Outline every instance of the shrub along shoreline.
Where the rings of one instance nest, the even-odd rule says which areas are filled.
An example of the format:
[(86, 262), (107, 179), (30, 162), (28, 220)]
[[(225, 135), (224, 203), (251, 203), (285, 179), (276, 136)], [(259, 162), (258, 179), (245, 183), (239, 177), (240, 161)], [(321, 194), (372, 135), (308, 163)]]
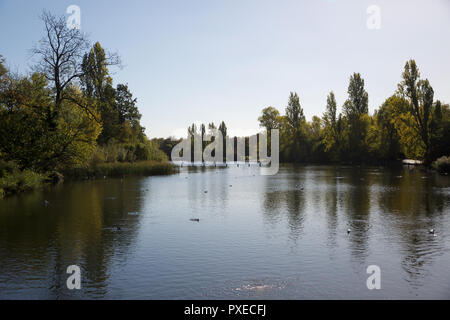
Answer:
[(433, 163), (432, 168), (436, 170), (439, 174), (443, 175), (447, 175), (450, 174), (450, 156), (448, 157), (444, 156), (439, 158), (434, 162)]
[(6, 162), (0, 160), (0, 199), (7, 195), (18, 193), (31, 190), (36, 189), (40, 187), (44, 184), (46, 179), (46, 175), (39, 173), (33, 171), (29, 169), (22, 170), (13, 162)]
[[(87, 166), (81, 166), (69, 168), (61, 170), (61, 174), (57, 172), (42, 173), (38, 173), (28, 169), (20, 170), (17, 165), (11, 162), (4, 162), (0, 161), (0, 200), (6, 196), (12, 195), (41, 188), (46, 185), (50, 185), (58, 183), (64, 180), (75, 180), (98, 179), (123, 177), (132, 176), (153, 176), (170, 175), (179, 172), (179, 167), (167, 161), (148, 161), (126, 162), (108, 162)], [(442, 157), (435, 161), (431, 168), (441, 175), (448, 175), (450, 172), (450, 157)]]
[(138, 161), (136, 162), (120, 162), (102, 163), (86, 167), (80, 166), (67, 169), (62, 171), (64, 176), (70, 179), (103, 178), (106, 177), (142, 176), (169, 175), (177, 172), (176, 166), (168, 162), (154, 161)]
[(92, 44), (87, 35), (78, 29), (67, 29), (65, 16), (54, 16), (51, 12), (43, 11), (41, 18), (46, 30), (42, 38), (33, 47), (33, 66), (31, 72), (22, 75), (10, 71), (5, 64), (5, 59), (0, 55), (0, 197), (35, 189), (60, 182), (64, 179), (119, 177), (130, 175), (163, 175), (175, 172), (175, 166), (171, 165), (163, 151), (145, 135), (146, 130), (141, 124), (141, 116), (137, 100), (126, 83), (116, 83), (109, 69), (120, 66), (121, 62), (119, 55), (104, 49), (99, 42)]
[(20, 170), (13, 162), (0, 162), (0, 199), (7, 196), (38, 189), (43, 187), (61, 182), (65, 179), (72, 180), (77, 180), (92, 179), (108, 177), (143, 176), (147, 176), (168, 175), (176, 173), (178, 171), (176, 166), (166, 161), (139, 161), (137, 162), (122, 162), (104, 163), (83, 167), (82, 166), (61, 170), (62, 174), (56, 172), (42, 173), (38, 173), (28, 169)]

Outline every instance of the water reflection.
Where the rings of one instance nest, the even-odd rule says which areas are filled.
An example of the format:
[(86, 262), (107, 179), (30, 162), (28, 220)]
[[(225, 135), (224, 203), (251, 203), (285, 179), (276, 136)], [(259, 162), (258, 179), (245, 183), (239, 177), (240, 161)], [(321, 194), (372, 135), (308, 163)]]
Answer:
[[(179, 183), (183, 185), (188, 193), (188, 195), (190, 210), (194, 212), (198, 211), (206, 205), (216, 209), (223, 210), (227, 208), (228, 202), (228, 195), (230, 187), (230, 182), (227, 175), (222, 173), (227, 169), (223, 167), (209, 167), (197, 166), (195, 167), (189, 167), (184, 169), (182, 176), (185, 180), (185, 181), (180, 180)], [(206, 199), (210, 203), (204, 204)], [(201, 180), (197, 177), (201, 175)]]
[[(332, 250), (346, 242), (349, 246), (351, 255), (360, 265), (368, 264), (368, 256), (375, 255), (399, 256), (400, 266), (406, 272), (404, 279), (414, 288), (419, 288), (424, 285), (425, 277), (437, 259), (449, 252), (447, 241), (448, 234), (445, 228), (449, 226), (449, 179), (419, 168), (414, 169), (401, 167), (391, 168), (337, 167), (288, 167), (284, 167), (278, 177), (268, 177), (265, 182), (266, 186), (263, 203), (265, 219), (269, 223), (279, 223), (284, 213), (292, 232), (300, 230), (305, 219), (323, 217), (327, 232), (326, 244)], [(382, 239), (387, 246), (381, 248), (372, 242)], [(434, 237), (428, 233), (429, 229), (435, 229), (439, 236)], [(349, 235), (344, 237), (346, 228), (352, 229)], [(280, 181), (285, 181), (287, 188), (283, 189)]]
[[(70, 298), (75, 294), (81, 297), (92, 290), (98, 296), (103, 296), (107, 290), (110, 266), (113, 259), (124, 259), (127, 251), (132, 246), (139, 228), (140, 215), (129, 214), (141, 210), (141, 197), (145, 191), (142, 188), (140, 180), (129, 179), (122, 182), (114, 181), (94, 181), (83, 183), (67, 183), (52, 190), (8, 198), (0, 203), (0, 232), (1, 236), (0, 247), (0, 296), (6, 298), (20, 297), (22, 289), (26, 291), (45, 281), (45, 287), (36, 289), (36, 298), (65, 298), (68, 293), (66, 285), (67, 276), (66, 270), (69, 265), (79, 265), (82, 269), (84, 287), (78, 292), (70, 292)], [(3, 287), (5, 283), (10, 284), (13, 280), (18, 285), (12, 290)], [(44, 206), (44, 200), (49, 201), (49, 206)], [(4, 279), (13, 274), (15, 279)]]
[[(47, 299), (78, 298), (145, 298), (168, 299), (227, 298), (350, 298), (448, 298), (450, 291), (448, 273), (450, 258), (449, 232), (450, 228), (450, 179), (421, 169), (333, 166), (282, 166), (276, 176), (260, 176), (257, 168), (184, 168), (178, 175), (166, 177), (132, 178), (65, 183), (57, 187), (0, 200), (0, 298), (42, 298)], [(380, 265), (383, 273), (383, 290), (375, 292), (366, 289), (366, 267), (370, 264)], [(74, 263), (82, 268), (82, 291), (68, 291), (66, 268)], [(436, 237), (427, 233), (430, 228), (436, 229)]]
[(277, 223), (286, 217), (287, 219), (287, 226), (289, 227), (291, 240), (296, 241), (301, 234), (304, 219), (305, 199), (305, 190), (304, 167), (289, 166), (289, 171), (295, 174), (290, 173), (286, 174), (284, 170), (275, 176), (269, 176), (264, 179), (265, 191), (263, 194), (263, 205), (265, 217), (269, 223)]
[[(381, 222), (386, 229), (390, 240), (400, 244), (401, 260), (401, 265), (407, 274), (406, 280), (416, 287), (422, 286), (424, 279), (422, 273), (433, 264), (436, 258), (444, 252), (447, 234), (442, 228), (445, 224), (444, 208), (449, 199), (447, 183), (447, 192), (441, 188), (446, 186), (443, 178), (420, 169), (411, 170), (407, 169), (384, 177), (383, 182), (386, 187), (382, 188), (378, 194), (377, 201), (383, 214)], [(439, 230), (436, 237), (428, 233), (430, 229)]]

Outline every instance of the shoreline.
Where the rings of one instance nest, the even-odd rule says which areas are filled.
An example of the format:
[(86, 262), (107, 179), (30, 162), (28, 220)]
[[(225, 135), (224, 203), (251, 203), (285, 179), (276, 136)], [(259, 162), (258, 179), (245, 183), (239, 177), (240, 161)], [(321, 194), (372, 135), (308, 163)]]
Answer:
[(46, 174), (38, 173), (30, 170), (18, 171), (12, 171), (0, 178), (0, 200), (10, 196), (16, 195), (65, 182), (63, 180), (72, 181), (77, 181), (93, 179), (99, 179), (109, 177), (114, 178), (132, 176), (155, 176), (170, 175), (178, 172), (177, 167), (169, 162), (147, 161), (140, 161), (131, 163), (125, 162), (120, 162), (104, 163), (89, 167), (77, 167), (61, 170), (61, 173), (55, 171)]
[[(175, 174), (183, 167), (176, 164), (170, 162), (148, 161), (140, 161), (138, 162), (119, 162), (103, 163), (88, 167), (77, 167), (61, 170), (61, 173), (57, 172), (53, 172), (44, 174), (38, 173), (28, 170), (14, 172), (10, 172), (10, 174), (0, 178), (0, 200), (7, 197), (62, 183), (66, 180), (71, 181), (93, 180), (111, 178), (123, 178), (131, 176), (161, 176)], [(280, 165), (328, 166), (379, 167), (387, 168), (400, 167), (411, 167), (435, 172), (442, 176), (448, 176), (448, 173), (444, 172), (433, 166), (428, 166), (422, 163), (413, 165), (405, 163), (401, 160), (382, 163), (363, 163), (333, 162), (281, 162)], [(191, 167), (191, 165), (185, 162), (184, 167)], [(192, 165), (192, 167), (202, 167), (201, 165)], [(226, 164), (231, 165), (236, 164), (236, 162)]]

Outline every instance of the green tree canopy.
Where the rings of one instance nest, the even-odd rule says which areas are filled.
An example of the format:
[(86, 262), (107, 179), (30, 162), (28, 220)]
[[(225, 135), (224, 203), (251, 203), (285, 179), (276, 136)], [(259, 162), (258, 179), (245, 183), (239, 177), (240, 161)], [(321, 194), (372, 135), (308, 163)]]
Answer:
[(264, 127), (266, 130), (270, 132), (270, 130), (279, 128), (279, 119), (280, 115), (279, 111), (275, 108), (274, 108), (270, 106), (268, 107), (267, 107), (262, 110), (262, 114), (258, 119), (260, 127)]

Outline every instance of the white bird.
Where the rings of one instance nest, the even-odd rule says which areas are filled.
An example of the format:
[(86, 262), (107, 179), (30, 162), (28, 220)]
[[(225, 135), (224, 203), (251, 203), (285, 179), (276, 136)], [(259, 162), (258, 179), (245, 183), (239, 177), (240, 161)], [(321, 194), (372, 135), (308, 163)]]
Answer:
[(49, 201), (45, 200), (44, 201), (44, 205), (47, 207), (50, 203)]
[(435, 230), (434, 229), (430, 229), (429, 232), (431, 234), (435, 234)]
[(348, 230), (347, 228), (347, 230), (348, 235), (351, 231), (350, 227)]

